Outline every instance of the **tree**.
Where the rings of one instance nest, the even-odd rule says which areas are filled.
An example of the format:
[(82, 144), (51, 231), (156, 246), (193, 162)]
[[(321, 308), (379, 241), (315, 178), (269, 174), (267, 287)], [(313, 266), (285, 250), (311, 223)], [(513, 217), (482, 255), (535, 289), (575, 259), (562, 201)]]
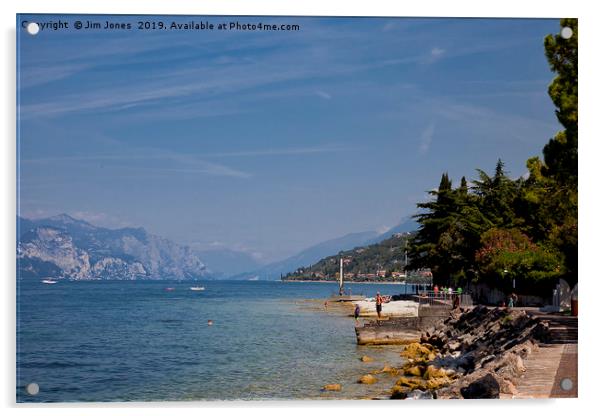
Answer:
[(558, 183), (576, 188), (577, 184), (578, 119), (578, 26), (577, 19), (561, 19), (560, 24), (562, 28), (567, 27), (572, 30), (572, 36), (566, 39), (560, 35), (548, 35), (544, 40), (545, 53), (551, 69), (557, 75), (549, 87), (548, 92), (550, 97), (557, 108), (556, 113), (558, 120), (565, 129), (550, 140), (543, 150), (545, 165), (544, 174), (549, 177), (554, 178)]
[(483, 279), (492, 286), (509, 290), (514, 279), (520, 281), (520, 288), (523, 293), (532, 291), (540, 285), (554, 281), (564, 272), (562, 254), (536, 244), (518, 229), (505, 229), (493, 228), (483, 234), (482, 239), (482, 246), (477, 252), (475, 258)]
[(487, 173), (480, 169), (476, 169), (479, 175), (479, 179), (474, 181), (474, 191), (480, 197), (481, 209), (491, 223), (497, 226), (510, 227), (515, 225), (516, 220), (516, 216), (513, 208), (517, 194), (516, 189), (516, 185), (511, 179), (507, 177), (502, 160), (499, 158), (496, 164), (494, 176), (490, 177)]
[(576, 19), (561, 19), (560, 24), (562, 28), (567, 27), (572, 30), (572, 36), (566, 39), (560, 35), (548, 35), (544, 40), (545, 53), (551, 69), (557, 74), (547, 91), (556, 107), (556, 116), (564, 129), (556, 134), (543, 148), (544, 159), (543, 163), (537, 158), (532, 158), (526, 163), (531, 174), (523, 194), (522, 214), (534, 238), (548, 241), (563, 254), (565, 260), (566, 280), (572, 284), (576, 283), (578, 268), (578, 85), (578, 25)]
[(468, 192), (468, 187), (465, 177), (461, 182), (460, 187), (454, 190), (447, 173), (443, 173), (438, 190), (429, 192), (433, 199), (428, 202), (417, 204), (423, 210), (416, 217), (420, 227), (418, 231), (411, 241), (409, 253), (410, 259), (408, 269), (431, 268), (433, 275), (433, 281), (438, 284), (443, 284), (447, 285), (464, 283), (474, 276), (474, 254), (479, 245), (481, 232), (490, 225), (479, 209), (475, 196)]

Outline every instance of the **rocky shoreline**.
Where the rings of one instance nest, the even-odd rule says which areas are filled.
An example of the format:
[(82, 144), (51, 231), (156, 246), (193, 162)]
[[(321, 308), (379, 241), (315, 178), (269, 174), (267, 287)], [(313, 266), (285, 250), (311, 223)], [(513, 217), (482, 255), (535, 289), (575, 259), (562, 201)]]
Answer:
[(379, 374), (393, 376), (398, 379), (390, 390), (390, 399), (423, 398), (448, 399), (511, 398), (517, 394), (516, 383), (525, 371), (523, 360), (534, 351), (538, 350), (538, 343), (547, 341), (549, 332), (547, 324), (523, 311), (500, 308), (491, 309), (483, 306), (478, 306), (471, 309), (455, 311), (452, 315), (440, 324), (424, 332), (419, 342), (408, 344), (399, 354), (406, 360), (401, 367), (386, 366), (381, 370), (358, 377), (358, 383), (372, 384), (378, 382)]

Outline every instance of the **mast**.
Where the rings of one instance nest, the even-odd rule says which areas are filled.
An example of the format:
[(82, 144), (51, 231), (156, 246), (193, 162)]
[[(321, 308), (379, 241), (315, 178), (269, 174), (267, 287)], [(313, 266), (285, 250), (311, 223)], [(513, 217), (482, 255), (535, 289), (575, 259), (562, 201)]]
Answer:
[(339, 282), (339, 294), (342, 295), (343, 293), (343, 257), (341, 257), (340, 259), (340, 263)]

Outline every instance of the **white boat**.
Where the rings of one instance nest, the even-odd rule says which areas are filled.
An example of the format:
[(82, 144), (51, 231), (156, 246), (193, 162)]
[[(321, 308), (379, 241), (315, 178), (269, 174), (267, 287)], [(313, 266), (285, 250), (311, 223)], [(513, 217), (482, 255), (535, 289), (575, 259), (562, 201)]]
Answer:
[(41, 281), (43, 282), (41, 283), (48, 284), (55, 284), (58, 282), (50, 279), (45, 279)]
[(201, 286), (202, 287), (190, 287), (190, 290), (195, 291), (204, 291), (205, 289), (205, 288)]

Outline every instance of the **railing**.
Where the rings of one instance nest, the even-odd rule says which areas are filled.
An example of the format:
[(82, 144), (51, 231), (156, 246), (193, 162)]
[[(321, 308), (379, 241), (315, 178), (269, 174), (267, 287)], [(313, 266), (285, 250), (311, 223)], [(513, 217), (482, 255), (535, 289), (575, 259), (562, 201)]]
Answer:
[(416, 297), (420, 305), (438, 306), (453, 306), (456, 304), (459, 306), (472, 306), (472, 299), (470, 295), (457, 291), (423, 291), (418, 293)]

